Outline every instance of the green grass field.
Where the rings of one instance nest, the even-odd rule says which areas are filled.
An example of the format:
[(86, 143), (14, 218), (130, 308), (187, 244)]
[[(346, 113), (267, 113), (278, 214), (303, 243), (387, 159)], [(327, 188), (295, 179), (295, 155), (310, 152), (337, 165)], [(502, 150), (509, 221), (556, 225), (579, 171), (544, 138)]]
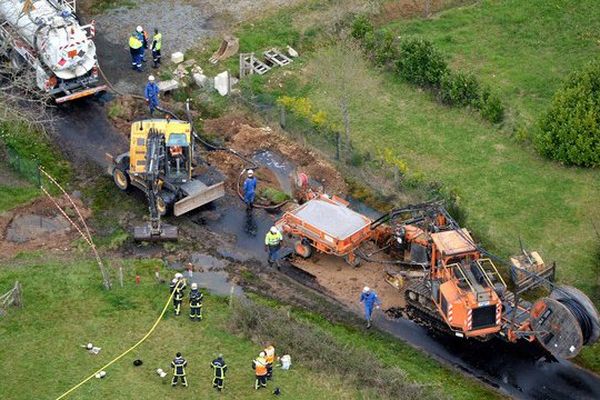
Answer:
[[(0, 322), (0, 379), (3, 383), (3, 398), (18, 399), (54, 399), (138, 341), (153, 324), (169, 295), (167, 284), (157, 285), (152, 277), (160, 261), (123, 261), (126, 270), (124, 287), (106, 291), (102, 289), (97, 265), (88, 260), (52, 260), (41, 253), (19, 255), (7, 265), (0, 265), (0, 291), (7, 289), (18, 279), (22, 284), (24, 292), (24, 308), (11, 310)], [(233, 333), (230, 324), (231, 311), (226, 299), (208, 296), (204, 304), (205, 320), (199, 323), (189, 321), (184, 312), (178, 319), (169, 311), (150, 338), (139, 347), (109, 368), (105, 380), (92, 379), (72, 394), (69, 399), (231, 398), (258, 399), (270, 394), (253, 389), (254, 378), (250, 365), (260, 348), (255, 344)], [(435, 389), (443, 388), (453, 398), (461, 399), (492, 398), (497, 395), (475, 382), (440, 366), (434, 361), (392, 339), (383, 340), (376, 334), (368, 336), (321, 321), (318, 325), (326, 332), (340, 338), (340, 351), (349, 346), (373, 346), (386, 365), (405, 369), (409, 379), (424, 383)], [(291, 371), (276, 371), (276, 379), (271, 386), (280, 386), (286, 399), (363, 399), (361, 392), (340, 377), (309, 369), (296, 360)], [(188, 375), (190, 385), (188, 389), (170, 387), (168, 377), (163, 381), (155, 373), (156, 368), (169, 369), (169, 364), (176, 351), (181, 351), (189, 362)], [(209, 363), (219, 352), (223, 353), (229, 366), (225, 392), (220, 395), (212, 390)], [(91, 356), (78, 345), (92, 342), (103, 349), (98, 356)], [(139, 358), (145, 362), (141, 367), (133, 367), (132, 361)], [(135, 274), (141, 275), (141, 285), (134, 284)]]
[(448, 10), (429, 20), (398, 21), (387, 27), (401, 34), (417, 34), (428, 38), (447, 55), (454, 67), (473, 72), (494, 88), (498, 89), (503, 101), (510, 105), (515, 121), (530, 124), (546, 109), (553, 94), (566, 76), (598, 54), (600, 23), (600, 15), (597, 11), (598, 3), (594, 0), (573, 1), (569, 0), (483, 0), (472, 5)]

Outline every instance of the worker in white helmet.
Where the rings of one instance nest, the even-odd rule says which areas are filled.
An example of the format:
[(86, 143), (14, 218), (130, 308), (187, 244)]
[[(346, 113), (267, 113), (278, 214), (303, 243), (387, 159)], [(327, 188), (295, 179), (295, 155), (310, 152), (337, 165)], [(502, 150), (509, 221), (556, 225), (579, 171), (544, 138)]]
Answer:
[(175, 292), (173, 296), (173, 300), (174, 312), (176, 316), (179, 316), (181, 311), (181, 305), (183, 301), (184, 295), (184, 291), (186, 287), (186, 281), (181, 273), (176, 273), (175, 276), (171, 282), (170, 286), (171, 292)]
[(155, 77), (152, 75), (148, 75), (148, 81), (145, 87), (145, 91), (144, 91), (146, 103), (147, 103), (149, 108), (150, 114), (152, 116), (154, 111), (159, 105), (159, 90), (158, 86), (155, 81)]
[(197, 283), (191, 283), (191, 289), (189, 297), (190, 311), (189, 317), (193, 321), (202, 321), (202, 308), (203, 294), (199, 291)]
[(132, 33), (129, 38), (129, 44), (130, 52), (132, 60), (132, 69), (136, 70), (139, 72), (143, 72), (142, 66), (142, 62), (144, 50), (143, 44), (144, 44), (143, 30), (141, 26), (138, 26), (135, 32)]
[(262, 387), (267, 387), (267, 363), (265, 357), (266, 356), (265, 352), (261, 351), (258, 357), (254, 360), (252, 365), (255, 372), (255, 378), (256, 376), (255, 385), (256, 390)]
[(365, 318), (367, 322), (366, 328), (369, 329), (371, 326), (371, 317), (374, 305), (378, 310), (381, 306), (381, 302), (375, 292), (367, 286), (365, 286), (362, 291), (360, 298), (360, 302), (364, 305)]
[(252, 169), (247, 169), (247, 177), (244, 182), (243, 188), (244, 196), (244, 201), (247, 205), (247, 209), (250, 210), (253, 208), (255, 197), (255, 193), (257, 185), (257, 180)]
[(283, 237), (276, 226), (272, 226), (268, 232), (265, 237), (265, 251), (268, 251), (268, 262), (269, 266), (273, 266), (274, 263), (277, 267), (277, 269), (280, 269), (278, 252), (280, 248)]

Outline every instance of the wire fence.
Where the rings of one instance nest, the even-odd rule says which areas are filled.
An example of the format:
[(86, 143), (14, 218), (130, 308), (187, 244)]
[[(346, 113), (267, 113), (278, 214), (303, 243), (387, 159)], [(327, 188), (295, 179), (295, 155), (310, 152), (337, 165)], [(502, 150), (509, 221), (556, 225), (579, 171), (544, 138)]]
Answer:
[(18, 152), (8, 145), (5, 145), (6, 153), (8, 162), (11, 168), (18, 172), (21, 176), (29, 181), (38, 187), (42, 186), (41, 185), (41, 176), (39, 168), (41, 164), (36, 160), (25, 158), (18, 154)]
[(341, 140), (341, 134), (332, 130), (318, 127), (306, 118), (288, 110), (283, 106), (277, 103), (277, 99), (274, 95), (262, 93), (258, 94), (245, 93), (241, 96), (238, 96), (234, 99), (241, 104), (251, 109), (258, 114), (270, 125), (279, 125), (287, 135), (291, 137), (295, 140), (305, 144), (309, 144), (332, 158), (339, 159), (345, 159), (345, 153), (349, 151), (343, 144)]

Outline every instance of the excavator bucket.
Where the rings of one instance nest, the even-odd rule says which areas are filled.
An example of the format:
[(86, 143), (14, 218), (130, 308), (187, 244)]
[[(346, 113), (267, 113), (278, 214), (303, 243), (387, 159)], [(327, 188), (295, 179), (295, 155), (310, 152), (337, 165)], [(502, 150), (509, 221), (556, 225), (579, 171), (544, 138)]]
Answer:
[(150, 224), (146, 224), (146, 225), (134, 227), (134, 240), (139, 241), (176, 241), (178, 238), (178, 227), (166, 224), (161, 224), (160, 228), (158, 232), (154, 231)]
[(175, 216), (179, 216), (200, 207), (224, 196), (225, 192), (224, 186), (224, 182), (220, 182), (214, 185), (208, 187), (202, 183), (196, 180), (187, 183), (181, 187), (181, 188), (187, 196), (175, 203), (173, 213)]
[(220, 61), (230, 57), (236, 54), (239, 50), (239, 39), (230, 35), (226, 35), (223, 40), (219, 48), (212, 56), (209, 60), (212, 64), (216, 64)]

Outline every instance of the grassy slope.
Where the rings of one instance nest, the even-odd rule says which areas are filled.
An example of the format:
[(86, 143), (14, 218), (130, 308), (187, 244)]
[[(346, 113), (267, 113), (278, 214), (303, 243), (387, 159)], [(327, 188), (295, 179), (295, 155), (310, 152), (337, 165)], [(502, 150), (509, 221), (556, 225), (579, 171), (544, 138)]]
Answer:
[[(0, 324), (0, 379), (3, 383), (3, 397), (13, 399), (54, 398), (135, 343), (150, 327), (158, 315), (168, 294), (168, 287), (155, 285), (152, 278), (154, 267), (151, 263), (138, 264), (128, 274), (125, 287), (106, 292), (101, 289), (96, 266), (90, 262), (38, 264), (35, 260), (28, 268), (3, 266), (0, 272), (0, 288), (7, 288), (17, 279), (23, 283), (25, 308), (21, 311), (13, 310)], [(250, 362), (258, 350), (257, 346), (230, 333), (225, 328), (229, 314), (227, 306), (222, 300), (209, 297), (205, 303), (206, 320), (201, 323), (192, 324), (185, 316), (176, 319), (169, 314), (149, 339), (137, 349), (109, 369), (107, 378), (101, 381), (93, 379), (68, 398), (76, 399), (190, 398), (264, 398), (265, 392), (254, 393)], [(326, 381), (320, 376), (296, 364), (293, 371), (276, 373), (276, 384), (282, 387), (284, 394), (281, 398), (298, 399), (356, 398), (356, 392), (338, 380)], [(159, 367), (167, 370), (176, 351), (181, 351), (188, 360), (190, 387), (186, 390), (179, 388), (175, 390), (156, 376), (154, 370)], [(219, 396), (211, 387), (210, 361), (219, 352), (223, 352), (230, 367), (225, 396)], [(99, 356), (90, 356), (78, 345), (90, 341), (103, 348)], [(133, 282), (133, 270), (142, 275), (142, 284), (138, 287)], [(131, 363), (136, 358), (143, 358), (144, 366), (135, 369)]]
[(19, 205), (27, 202), (37, 197), (41, 194), (40, 190), (32, 186), (21, 186), (19, 187), (7, 186), (0, 184), (0, 213), (11, 209)]
[(567, 74), (587, 62), (598, 52), (598, 31), (600, 27), (600, 13), (596, 12), (598, 4), (595, 0), (572, 1), (568, 0), (484, 0), (472, 6), (450, 10), (431, 20), (400, 21), (389, 26), (405, 34), (416, 34), (425, 36), (430, 39), (451, 58), (452, 64), (460, 68), (473, 71), (484, 81), (499, 89), (502, 97), (514, 109), (521, 113), (527, 123), (533, 121), (546, 107), (553, 94)]

